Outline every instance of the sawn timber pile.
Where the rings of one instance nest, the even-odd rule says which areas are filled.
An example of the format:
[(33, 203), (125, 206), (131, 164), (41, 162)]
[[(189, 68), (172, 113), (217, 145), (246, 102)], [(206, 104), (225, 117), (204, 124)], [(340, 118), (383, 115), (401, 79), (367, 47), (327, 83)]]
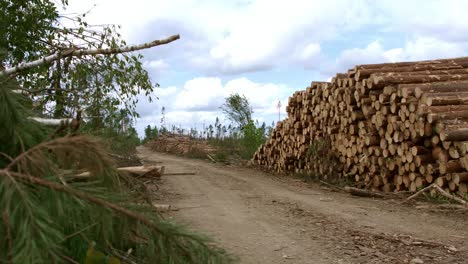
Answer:
[[(388, 191), (416, 190), (434, 182), (447, 191), (465, 196), (467, 192), (468, 174), (468, 57), (426, 61), (357, 65), (346, 74), (338, 74), (329, 82), (314, 82), (306, 90), (295, 92), (289, 99), (287, 109), (288, 117), (277, 124), (270, 139), (258, 149), (253, 158), (254, 163), (279, 172), (292, 172), (324, 177), (350, 178), (355, 180), (360, 188)], [(337, 163), (326, 163), (323, 158), (324, 148), (328, 148)]]
[(216, 151), (216, 148), (208, 144), (206, 140), (193, 138), (187, 135), (169, 134), (161, 134), (158, 138), (147, 143), (148, 146), (154, 151), (171, 153), (175, 154), (184, 155), (191, 152), (195, 152), (201, 154), (211, 154)]

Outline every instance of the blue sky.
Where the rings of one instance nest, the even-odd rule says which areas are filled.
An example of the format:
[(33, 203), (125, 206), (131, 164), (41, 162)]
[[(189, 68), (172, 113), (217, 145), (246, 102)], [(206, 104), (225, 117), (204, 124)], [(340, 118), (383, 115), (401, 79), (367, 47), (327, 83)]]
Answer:
[(426, 0), (401, 1), (342, 0), (314, 1), (236, 0), (227, 1), (213, 0), (135, 0), (131, 1), (103, 0), (71, 0), (69, 11), (84, 12), (95, 6), (88, 17), (89, 21), (95, 24), (108, 23), (119, 24), (128, 43), (138, 44), (180, 33), (181, 39), (171, 44), (144, 51), (144, 64), (154, 81), (162, 85), (154, 94), (160, 98), (151, 104), (142, 99), (137, 108), (141, 115), (136, 125), (140, 134), (147, 125), (159, 125), (161, 107), (165, 105), (167, 125), (174, 125), (187, 128), (212, 123), (218, 115), (223, 120), (219, 109), (225, 97), (234, 92), (245, 94), (254, 107), (254, 117), (269, 124), (278, 119), (276, 106), (279, 99), (282, 103), (282, 117), (289, 96), (295, 91), (304, 89), (313, 81), (323, 81), (358, 64), (446, 58), (468, 55), (468, 1), (446, 1)]

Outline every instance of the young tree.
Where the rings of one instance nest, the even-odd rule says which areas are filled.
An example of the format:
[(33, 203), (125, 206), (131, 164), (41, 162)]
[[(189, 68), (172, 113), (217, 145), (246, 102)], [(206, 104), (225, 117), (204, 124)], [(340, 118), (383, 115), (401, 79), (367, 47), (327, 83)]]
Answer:
[(243, 94), (242, 96), (237, 93), (235, 93), (226, 98), (225, 97), (225, 102), (221, 107), (222, 112), (226, 115), (226, 117), (230, 120), (235, 124), (241, 129), (247, 125), (252, 121), (252, 117), (253, 111), (246, 97)]
[[(250, 159), (259, 146), (266, 140), (265, 133), (265, 124), (259, 127), (258, 121), (254, 122), (252, 118), (253, 111), (246, 97), (236, 93), (231, 95), (225, 99), (225, 102), (221, 108), (226, 117), (237, 125), (240, 132), (240, 139), (242, 146), (241, 155), (246, 159)], [(231, 137), (236, 137), (236, 131), (233, 129)]]

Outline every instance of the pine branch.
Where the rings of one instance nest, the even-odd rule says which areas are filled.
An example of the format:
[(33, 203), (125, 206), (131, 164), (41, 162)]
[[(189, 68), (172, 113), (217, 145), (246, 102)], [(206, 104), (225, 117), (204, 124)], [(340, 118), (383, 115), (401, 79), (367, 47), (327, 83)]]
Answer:
[(48, 180), (19, 173), (2, 169), (0, 171), (0, 175), (10, 175), (17, 179), (30, 183), (32, 183), (74, 196), (81, 199), (95, 204), (103, 207), (108, 208), (117, 213), (133, 219), (144, 224), (158, 233), (163, 233), (163, 231), (153, 222), (144, 216), (140, 214), (131, 211), (125, 208), (118, 205), (96, 197), (89, 195), (85, 193), (63, 185), (58, 184)]
[(6, 236), (5, 239), (7, 247), (7, 251), (8, 263), (12, 263), (11, 257), (12, 247), (13, 249), (11, 233), (11, 228), (9, 219), (9, 215), (7, 211), (5, 209), (2, 214), (2, 219), (4, 223), (6, 231), (5, 229)]
[(117, 48), (97, 49), (79, 49), (73, 48), (65, 50), (58, 51), (52, 55), (47, 56), (34, 61), (22, 63), (16, 66), (4, 69), (5, 70), (0, 71), (0, 77), (8, 76), (19, 72), (23, 70), (32, 68), (58, 60), (65, 57), (73, 57), (91, 55), (96, 55), (117, 54), (129, 52), (146, 49), (161, 45), (167, 44), (176, 40), (181, 37), (178, 35), (174, 35), (168, 38), (160, 40), (154, 40), (154, 41), (138, 45), (126, 46)]

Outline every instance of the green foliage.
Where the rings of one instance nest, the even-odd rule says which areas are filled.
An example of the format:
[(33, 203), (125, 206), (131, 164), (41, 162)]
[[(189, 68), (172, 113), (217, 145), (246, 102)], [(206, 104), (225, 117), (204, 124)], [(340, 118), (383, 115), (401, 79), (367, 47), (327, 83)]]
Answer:
[(266, 140), (266, 126), (264, 122), (262, 126), (259, 126), (253, 122), (252, 117), (253, 111), (247, 99), (244, 95), (240, 95), (236, 93), (231, 95), (225, 99), (225, 102), (221, 108), (226, 117), (237, 125), (240, 130), (240, 141), (241, 147), (240, 154), (243, 159), (250, 159), (261, 144), (263, 144)]
[(312, 158), (316, 158), (322, 156), (327, 156), (330, 152), (330, 145), (328, 140), (324, 139), (316, 139), (318, 140), (313, 140), (309, 146), (308, 151), (307, 149), (306, 157)]
[(157, 127), (155, 125), (152, 129), (150, 125), (148, 125), (145, 129), (144, 131), (145, 135), (144, 140), (143, 138), (143, 143), (145, 143), (149, 141), (150, 140), (157, 139), (158, 135), (159, 135), (159, 131)]
[(129, 155), (135, 153), (135, 148), (141, 143), (135, 128), (129, 127), (127, 132), (124, 133), (119, 131), (112, 128), (93, 129), (86, 132), (84, 132), (101, 138), (109, 150), (113, 153), (123, 155)]
[[(154, 89), (146, 71), (142, 68), (140, 55), (112, 55), (104, 56), (68, 57), (47, 65), (43, 65), (0, 80), (0, 184), (0, 263), (84, 263), (90, 244), (96, 242), (95, 250), (106, 256), (118, 258), (122, 263), (225, 263), (231, 260), (219, 249), (207, 246), (207, 238), (195, 234), (178, 225), (160, 218), (154, 211), (147, 194), (141, 191), (144, 187), (143, 183), (116, 172), (105, 145), (95, 137), (78, 133), (97, 135), (106, 139), (108, 146), (115, 152), (132, 150), (140, 142), (130, 121), (138, 114), (133, 110), (137, 101), (135, 95), (141, 92), (148, 96)], [(0, 18), (0, 69), (13, 66), (71, 48), (114, 48), (125, 45), (115, 26), (90, 27), (84, 19), (86, 14), (70, 17), (59, 16), (54, 1), (44, 0), (0, 0), (0, 7), (3, 12)], [(30, 117), (37, 116), (62, 118), (75, 116), (79, 109), (84, 110), (81, 131), (69, 131), (51, 130), (33, 121)], [(90, 172), (90, 177), (76, 177), (84, 171)]]
[(235, 124), (241, 129), (246, 126), (252, 121), (252, 117), (253, 111), (246, 97), (235, 93), (226, 98), (225, 99), (225, 103), (221, 106), (222, 111), (226, 116), (230, 120)]
[(118, 154), (126, 156), (134, 153), (136, 147), (141, 143), (136, 130), (132, 125), (132, 118), (126, 115), (126, 111), (118, 110), (115, 112), (109, 112), (106, 114), (106, 118), (99, 120), (99, 125), (92, 119), (82, 125), (81, 133), (84, 133), (100, 137), (112, 153)]
[[(207, 239), (192, 233), (179, 226), (161, 219), (153, 211), (152, 206), (143, 199), (145, 195), (137, 191), (141, 183), (117, 174), (103, 144), (95, 138), (87, 136), (67, 136), (45, 140), (47, 130), (41, 130), (41, 126), (28, 119), (30, 113), (25, 110), (25, 97), (12, 92), (16, 84), (1, 79), (0, 86), (0, 121), (7, 125), (1, 130), (6, 136), (12, 135), (18, 140), (4, 140), (0, 146), (1, 161), (0, 172), (0, 263), (64, 263), (66, 258), (83, 263), (89, 244), (95, 240), (97, 249), (107, 255), (123, 259), (124, 253), (132, 248), (132, 253), (127, 257), (139, 263), (224, 263), (230, 260), (225, 254), (217, 249), (206, 246)], [(75, 175), (83, 171), (89, 171), (94, 177), (84, 181), (76, 181)], [(130, 130), (129, 135), (135, 134), (135, 130)]]
[(5, 49), (6, 54), (0, 59), (8, 65), (14, 65), (27, 60), (31, 60), (37, 58), (39, 54), (43, 54), (49, 52), (46, 43), (40, 41), (52, 35), (56, 30), (54, 25), (59, 16), (54, 3), (50, 1), (38, 0), (31, 0), (27, 1), (21, 0), (0, 0), (0, 10), (2, 10), (2, 14), (0, 17), (0, 32), (0, 47)]
[(242, 158), (247, 159), (251, 159), (256, 150), (266, 141), (266, 128), (264, 122), (262, 126), (257, 127), (251, 120), (247, 125), (243, 127), (242, 131), (242, 135), (241, 142), (243, 147), (241, 154)]
[[(124, 111), (136, 118), (135, 106), (137, 102), (136, 95), (142, 93), (149, 96), (158, 85), (152, 83), (147, 72), (142, 68), (141, 55), (137, 54), (115, 54), (106, 56), (69, 57), (46, 65), (22, 72), (16, 78), (24, 91), (34, 96), (37, 111), (59, 118), (73, 115), (78, 109), (83, 109), (86, 116), (93, 116), (97, 121), (103, 110), (122, 106)], [(1, 25), (8, 25), (0, 28), (0, 47), (5, 49), (6, 54), (0, 58), (3, 65), (10, 66), (23, 62), (41, 58), (57, 51), (73, 48), (98, 49), (103, 48), (115, 48), (126, 45), (115, 25), (91, 26), (85, 21), (86, 13), (70, 17), (60, 16), (56, 9), (58, 4), (45, 0), (24, 0), (20, 1), (0, 0), (0, 9), (5, 10), (0, 19)], [(53, 109), (48, 108), (51, 102), (55, 104)], [(67, 6), (67, 1), (62, 1), (63, 8)]]
[(323, 180), (334, 183), (338, 184), (349, 183), (347, 178), (340, 178), (339, 176), (342, 169), (342, 164), (337, 158), (332, 151), (331, 142), (329, 138), (314, 139), (309, 146), (306, 155), (306, 159), (313, 160), (312, 164), (320, 164), (320, 166), (311, 168), (311, 174), (307, 177), (308, 179), (312, 178), (316, 180)]
[[(171, 133), (176, 134), (187, 134), (196, 139), (203, 139), (207, 140), (209, 144), (216, 147), (217, 151), (214, 155), (215, 159), (222, 162), (226, 161), (231, 157), (243, 159), (251, 159), (256, 150), (266, 141), (268, 135), (273, 128), (267, 127), (265, 123), (259, 124), (257, 120), (255, 123), (252, 119), (253, 111), (246, 97), (238, 94), (233, 94), (225, 99), (225, 102), (221, 108), (228, 119), (234, 123), (227, 126), (221, 123), (220, 119), (217, 117), (215, 123), (206, 125), (202, 131), (192, 128), (187, 132), (183, 129), (172, 126)], [(149, 125), (145, 130), (145, 140), (151, 138), (157, 130), (155, 126), (154, 130)], [(187, 153), (187, 156), (197, 158), (206, 158), (206, 153), (199, 153), (199, 151)], [(165, 117), (165, 109), (163, 108), (161, 112), (162, 113), (160, 134), (168, 132), (164, 130)]]
[[(233, 94), (225, 99), (225, 103), (222, 107), (223, 111), (228, 119), (236, 124), (223, 125), (217, 116), (215, 123), (206, 125), (202, 131), (199, 131), (195, 128), (191, 128), (187, 133), (193, 138), (203, 139), (207, 140), (209, 144), (216, 147), (217, 151), (214, 155), (214, 159), (225, 162), (231, 157), (238, 158), (246, 160), (251, 159), (256, 150), (265, 142), (269, 133), (271, 133), (272, 127), (267, 127), (265, 123), (259, 124), (258, 121), (254, 122), (251, 117), (253, 112), (248, 101), (245, 96), (241, 96), (238, 94)], [(200, 153), (188, 153), (188, 157), (195, 157), (206, 158), (206, 153)], [(172, 133), (177, 134), (184, 134), (185, 130), (172, 126)], [(145, 138), (149, 137), (153, 130), (149, 125), (145, 130)], [(161, 129), (158, 134), (161, 134)]]
[[(12, 157), (19, 155), (24, 149), (27, 149), (37, 144), (46, 138), (47, 134), (51, 131), (32, 120), (27, 118), (31, 114), (27, 107), (31, 105), (29, 100), (23, 96), (12, 91), (18, 87), (14, 80), (4, 78), (0, 78), (0, 147), (0, 151)], [(8, 162), (8, 157), (0, 155), (0, 168)]]

